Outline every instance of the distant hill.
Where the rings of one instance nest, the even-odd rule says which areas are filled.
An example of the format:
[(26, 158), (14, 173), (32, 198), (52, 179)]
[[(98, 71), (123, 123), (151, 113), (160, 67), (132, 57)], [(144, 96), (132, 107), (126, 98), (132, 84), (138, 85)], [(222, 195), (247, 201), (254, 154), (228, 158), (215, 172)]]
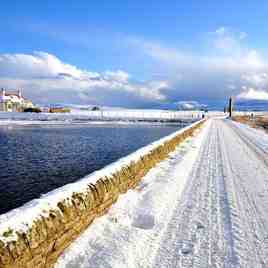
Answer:
[[(202, 110), (207, 109), (210, 111), (223, 111), (225, 106), (227, 105), (228, 99), (226, 101), (222, 100), (218, 100), (214, 101), (214, 100), (184, 101), (172, 102), (168, 103), (163, 103), (152, 106), (146, 108), (142, 107), (137, 107), (137, 109), (154, 110), (162, 109), (163, 110)], [(258, 100), (253, 100), (237, 99), (234, 103), (235, 110), (260, 111), (268, 111), (268, 101)], [(55, 103), (53, 104), (48, 104), (45, 106), (51, 107), (51, 106), (55, 107), (59, 106), (60, 107), (67, 107), (74, 111), (84, 111), (91, 110), (95, 107), (97, 107), (104, 111), (107, 110), (128, 110), (127, 108), (119, 107), (108, 106), (94, 105), (88, 104), (90, 105), (85, 105), (62, 103)], [(44, 106), (43, 104), (39, 106)]]
[(258, 111), (268, 111), (268, 101), (258, 100), (236, 100), (235, 103), (235, 110), (241, 110)]

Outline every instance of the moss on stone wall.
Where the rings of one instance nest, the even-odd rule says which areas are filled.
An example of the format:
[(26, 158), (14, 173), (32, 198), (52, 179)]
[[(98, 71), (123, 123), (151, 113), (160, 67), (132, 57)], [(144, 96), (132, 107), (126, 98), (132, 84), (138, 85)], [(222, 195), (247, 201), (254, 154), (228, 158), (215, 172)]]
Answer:
[[(51, 210), (47, 213), (47, 216), (43, 216), (35, 220), (25, 233), (17, 233), (17, 240), (6, 243), (0, 240), (0, 267), (5, 268), (9, 267), (16, 268), (16, 267), (43, 268), (53, 267), (57, 259), (64, 249), (70, 245), (92, 222), (96, 218), (106, 213), (112, 204), (116, 202), (119, 195), (124, 193), (131, 188), (135, 188), (140, 181), (148, 172), (153, 167), (158, 163), (166, 158), (170, 152), (174, 151), (177, 145), (188, 137), (192, 135), (195, 130), (200, 127), (203, 121), (186, 130), (152, 150), (148, 154), (144, 155), (136, 162), (132, 161), (129, 165), (124, 166), (118, 171), (108, 177), (101, 178), (94, 184), (89, 184), (87, 190), (82, 193), (76, 193), (57, 204), (57, 209)], [(14, 231), (9, 229), (5, 233), (7, 236)]]

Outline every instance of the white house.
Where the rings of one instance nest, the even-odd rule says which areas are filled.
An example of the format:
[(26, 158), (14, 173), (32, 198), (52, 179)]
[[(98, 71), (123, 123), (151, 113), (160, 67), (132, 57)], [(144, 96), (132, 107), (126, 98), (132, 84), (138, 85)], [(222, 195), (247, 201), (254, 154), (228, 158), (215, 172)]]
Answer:
[(11, 112), (21, 112), (26, 108), (32, 108), (33, 106), (32, 102), (28, 100), (25, 99), (22, 95), (22, 94), (21, 90), (18, 90), (14, 93), (9, 92), (9, 93), (4, 89), (2, 87), (0, 94), (0, 111)]

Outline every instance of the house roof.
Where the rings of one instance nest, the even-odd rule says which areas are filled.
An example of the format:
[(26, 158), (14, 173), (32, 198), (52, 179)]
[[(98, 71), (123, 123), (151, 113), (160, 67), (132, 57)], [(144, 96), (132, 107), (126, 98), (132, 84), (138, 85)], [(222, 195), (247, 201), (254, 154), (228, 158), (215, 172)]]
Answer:
[(18, 94), (9, 93), (5, 93), (5, 96), (11, 96), (12, 98), (12, 96), (16, 97), (20, 99), (24, 99), (24, 97), (23, 96), (19, 96)]
[(19, 103), (23, 101), (25, 101), (25, 99), (16, 94), (5, 94), (4, 96), (0, 96), (0, 100), (1, 102), (6, 101), (18, 102)]

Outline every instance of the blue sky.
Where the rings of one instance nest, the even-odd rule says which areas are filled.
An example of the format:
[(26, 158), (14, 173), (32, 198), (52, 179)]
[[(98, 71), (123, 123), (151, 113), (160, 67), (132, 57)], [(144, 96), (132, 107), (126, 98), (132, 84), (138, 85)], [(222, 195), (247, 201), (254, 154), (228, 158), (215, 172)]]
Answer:
[(0, 12), (0, 31), (1, 35), (0, 50), (0, 84), (8, 88), (22, 87), (27, 96), (37, 102), (56, 102), (110, 105), (133, 107), (156, 107), (164, 104), (182, 101), (222, 101), (229, 95), (247, 98), (268, 99), (268, 63), (266, 59), (268, 52), (266, 47), (268, 4), (263, 1), (200, 1), (83, 1), (2, 1)]

